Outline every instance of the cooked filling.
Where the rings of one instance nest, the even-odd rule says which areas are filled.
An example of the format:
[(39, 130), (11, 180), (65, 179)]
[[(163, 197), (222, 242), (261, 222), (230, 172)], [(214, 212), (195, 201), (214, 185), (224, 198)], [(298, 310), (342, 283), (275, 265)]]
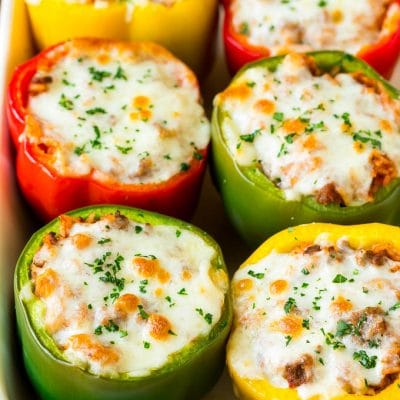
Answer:
[(192, 160), (203, 158), (200, 151), (207, 146), (209, 139), (209, 124), (202, 108), (196, 79), (186, 67), (160, 48), (150, 44), (136, 45), (92, 45), (78, 41), (68, 42), (63, 48), (57, 48), (57, 61), (48, 63), (43, 62), (31, 81), (28, 108), (29, 115), (25, 134), (45, 163), (56, 170), (58, 174), (66, 176), (81, 176), (90, 175), (98, 181), (115, 181), (128, 184), (155, 183), (165, 181), (177, 174), (189, 170)]
[(232, 0), (231, 9), (233, 16), (233, 25), (236, 32), (244, 36), (251, 45), (264, 46), (270, 49), (272, 55), (293, 51), (308, 51), (312, 49), (339, 49), (356, 54), (366, 45), (376, 43), (383, 37), (397, 29), (400, 17), (400, 6), (392, 0), (361, 0), (353, 1), (350, 5), (348, 0), (290, 0), (286, 1), (278, 0)]
[(223, 135), (233, 157), (241, 167), (257, 166), (282, 191), (288, 200), (297, 200), (304, 196), (313, 195), (320, 204), (358, 205), (372, 201), (379, 188), (388, 184), (398, 176), (398, 167), (400, 160), (400, 101), (391, 98), (383, 87), (361, 73), (344, 73), (340, 72), (322, 73), (311, 59), (304, 55), (292, 54), (285, 57), (274, 73), (261, 66), (248, 69), (217, 97), (216, 102), (221, 110)]
[(31, 282), (22, 291), (25, 301), (34, 301), (32, 311), (63, 353), (66, 360), (99, 375), (116, 375), (143, 376), (166, 364), (172, 355), (193, 344), (195, 339), (208, 334), (221, 317), (227, 278), (222, 270), (217, 270), (210, 264), (216, 255), (215, 250), (198, 236), (188, 230), (165, 225), (138, 224), (118, 212), (96, 220), (92, 218), (82, 221), (66, 216), (61, 217), (60, 234), (50, 233), (44, 239), (42, 245), (33, 258), (31, 269)]
[(400, 253), (386, 244), (377, 244), (367, 249), (350, 247), (345, 238), (330, 244), (322, 234), (314, 243), (301, 245), (289, 253), (278, 253), (274, 251), (257, 263), (239, 270), (233, 279), (234, 305), (236, 328), (231, 339), (228, 355), (230, 364), (240, 376), (251, 379), (266, 379), (275, 387), (296, 389), (303, 400), (319, 394), (324, 398), (332, 398), (346, 393), (372, 395), (382, 390), (396, 379), (400, 371)]

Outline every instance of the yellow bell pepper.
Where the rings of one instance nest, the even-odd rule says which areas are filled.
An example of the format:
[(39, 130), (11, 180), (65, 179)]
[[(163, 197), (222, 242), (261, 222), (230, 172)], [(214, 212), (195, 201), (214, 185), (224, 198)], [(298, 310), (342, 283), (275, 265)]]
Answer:
[(150, 1), (144, 6), (134, 6), (131, 11), (129, 2), (115, 1), (106, 2), (104, 7), (95, 6), (93, 2), (82, 3), (63, 0), (40, 0), (27, 3), (34, 39), (41, 50), (62, 41), (76, 37), (92, 37), (109, 38), (121, 40), (141, 40), (154, 41), (166, 47), (190, 66), (196, 73), (203, 75), (209, 63), (208, 53), (210, 52), (217, 20), (218, 0), (178, 0), (170, 6)]
[[(345, 236), (352, 248), (371, 248), (374, 244), (383, 243), (400, 251), (400, 228), (388, 225), (376, 223), (349, 226), (345, 226), (323, 223), (313, 223), (290, 228), (274, 235), (262, 244), (239, 268), (244, 268), (249, 265), (259, 262), (274, 250), (279, 253), (288, 253), (303, 243), (313, 243), (320, 234), (328, 233), (327, 240), (333, 242)], [(233, 367), (230, 357), (231, 340), (227, 348), (227, 362), (230, 374), (233, 380), (234, 388), (238, 397), (243, 400), (302, 400), (295, 389), (274, 387), (266, 380), (253, 380), (240, 376)], [(400, 377), (376, 395), (363, 395), (349, 394), (337, 396), (329, 400), (391, 400), (400, 399)], [(318, 395), (308, 400), (321, 400)]]

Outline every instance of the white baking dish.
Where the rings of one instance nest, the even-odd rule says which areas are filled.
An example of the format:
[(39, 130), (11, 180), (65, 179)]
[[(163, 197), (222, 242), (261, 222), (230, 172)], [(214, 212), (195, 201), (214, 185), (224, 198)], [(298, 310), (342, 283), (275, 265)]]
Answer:
[[(23, 0), (3, 0), (0, 18), (0, 164), (0, 399), (9, 400), (35, 400), (34, 391), (27, 378), (22, 364), (19, 344), (15, 327), (13, 292), (13, 276), (16, 260), (30, 234), (41, 225), (34, 219), (19, 193), (16, 184), (13, 166), (13, 153), (6, 126), (4, 107), (6, 85), (14, 67), (30, 57), (34, 51), (30, 34), (28, 21)], [(193, 222), (213, 236), (221, 245), (229, 269), (232, 273), (250, 253), (234, 232), (223, 211), (222, 203), (211, 182), (209, 175), (207, 175), (199, 206)], [(224, 61), (220, 43), (216, 61), (210, 76), (204, 84), (203, 90), (206, 103), (210, 109), (213, 96), (225, 86), (229, 80)], [(230, 380), (225, 372), (216, 386), (205, 398), (205, 400), (230, 400), (234, 398)], [(395, 84), (400, 82), (400, 63), (393, 79)]]

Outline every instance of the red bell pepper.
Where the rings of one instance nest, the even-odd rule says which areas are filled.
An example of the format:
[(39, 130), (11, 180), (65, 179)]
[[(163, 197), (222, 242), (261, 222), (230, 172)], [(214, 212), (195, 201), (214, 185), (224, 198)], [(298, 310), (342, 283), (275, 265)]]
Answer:
[[(232, 0), (222, 0), (225, 9), (225, 13), (223, 29), (223, 37), (227, 62), (229, 69), (232, 74), (236, 73), (243, 65), (261, 58), (270, 56), (270, 51), (267, 47), (261, 46), (255, 46), (249, 43), (247, 37), (236, 31), (233, 24), (233, 15), (231, 9)], [(367, 45), (355, 55), (364, 60), (377, 70), (384, 78), (389, 79), (392, 73), (400, 54), (400, 20), (398, 26), (389, 34), (381, 38), (379, 42)], [(400, 4), (400, 0), (393, 0), (393, 2)]]
[(118, 204), (138, 207), (188, 220), (193, 214), (198, 201), (206, 165), (208, 147), (197, 150), (197, 157), (193, 157), (188, 168), (165, 181), (158, 183), (130, 184), (115, 182), (103, 182), (94, 179), (91, 174), (80, 176), (64, 176), (60, 174), (47, 161), (40, 149), (40, 144), (32, 143), (23, 135), (29, 115), (27, 107), (29, 85), (39, 66), (43, 63), (53, 63), (64, 54), (52, 51), (61, 44), (47, 49), (25, 63), (16, 68), (8, 88), (7, 116), (10, 133), (16, 149), (16, 169), (18, 182), (25, 197), (42, 220), (48, 221), (69, 210), (88, 205), (101, 204)]

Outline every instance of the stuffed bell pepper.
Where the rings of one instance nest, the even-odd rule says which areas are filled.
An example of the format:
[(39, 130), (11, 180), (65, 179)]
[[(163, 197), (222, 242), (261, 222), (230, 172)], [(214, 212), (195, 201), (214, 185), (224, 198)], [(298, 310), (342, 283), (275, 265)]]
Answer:
[(94, 39), (75, 39), (48, 49), (16, 69), (9, 87), (8, 106), (9, 127), (17, 150), (17, 175), (21, 189), (28, 201), (44, 220), (49, 220), (66, 211), (90, 204), (113, 203), (140, 207), (183, 218), (190, 218), (196, 205), (206, 164), (206, 158), (209, 141), (209, 123), (204, 113), (196, 79), (190, 70), (160, 46), (145, 42), (126, 43)]
[(400, 183), (399, 176), (400, 154), (400, 106), (399, 93), (362, 61), (340, 52), (315, 52), (307, 54), (294, 54), (261, 60), (246, 67), (236, 76), (230, 86), (216, 97), (213, 118), (213, 157), (216, 181), (229, 216), (243, 238), (253, 246), (259, 244), (268, 236), (286, 227), (308, 222), (321, 221), (348, 224), (376, 221), (390, 223), (400, 223)]
[(218, 0), (136, 0), (124, 1), (54, 0), (26, 0), (34, 38), (41, 49), (65, 40), (77, 37), (101, 37), (122, 40), (143, 40), (156, 42), (166, 47), (185, 62), (199, 74), (203, 75), (209, 64), (210, 53), (217, 20)]
[(376, 223), (354, 226), (343, 226), (317, 223), (295, 227), (281, 232), (266, 241), (237, 271), (232, 282), (234, 309), (234, 327), (227, 348), (228, 367), (240, 398), (248, 400), (394, 400), (400, 398), (400, 304), (399, 300), (400, 282), (400, 228)]
[(216, 382), (224, 366), (224, 344), (230, 329), (231, 313), (227, 271), (219, 247), (207, 234), (188, 224), (159, 214), (118, 206), (102, 206), (80, 209), (59, 217), (34, 234), (23, 251), (17, 265), (15, 276), (15, 295), (18, 325), (26, 369), (31, 380), (42, 399), (79, 400), (139, 399), (143, 400), (198, 399)]
[(358, 0), (351, 3), (341, 0), (332, 0), (316, 1), (302, 0), (293, 2), (276, 0), (224, 0), (225, 9), (224, 38), (227, 60), (231, 71), (235, 72), (246, 63), (264, 57), (273, 56), (293, 51), (301, 52), (315, 50), (342, 50), (356, 55), (367, 62), (388, 79), (400, 54), (400, 0)]

